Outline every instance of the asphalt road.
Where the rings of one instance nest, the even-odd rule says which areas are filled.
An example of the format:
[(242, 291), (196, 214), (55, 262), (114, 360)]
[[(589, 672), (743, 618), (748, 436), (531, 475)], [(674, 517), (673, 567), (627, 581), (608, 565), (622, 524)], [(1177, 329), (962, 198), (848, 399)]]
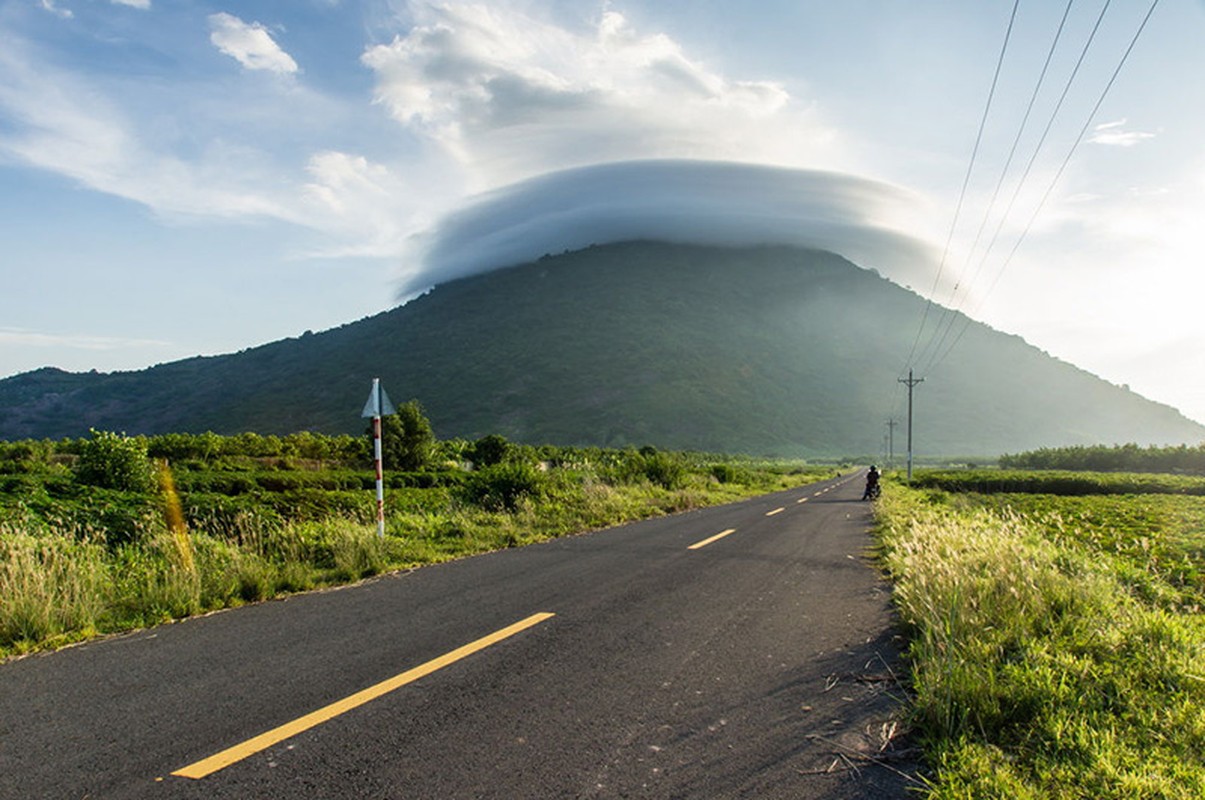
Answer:
[[(732, 798), (902, 798), (914, 764), (898, 757), (902, 739), (894, 739), (881, 762), (871, 762), (900, 713), (898, 645), (892, 634), (888, 589), (865, 558), (870, 517), (858, 475), (764, 497), (388, 576), (350, 588), (299, 595), (0, 665), (0, 798)], [(257, 750), (246, 741), (324, 708), (324, 720)], [(242, 746), (230, 764), (197, 778), (211, 756)], [(375, 685), (379, 695), (349, 709), (329, 706)], [(521, 621), (529, 626), (497, 641), (480, 641)], [(449, 663), (438, 660), (472, 642), (478, 648)]]

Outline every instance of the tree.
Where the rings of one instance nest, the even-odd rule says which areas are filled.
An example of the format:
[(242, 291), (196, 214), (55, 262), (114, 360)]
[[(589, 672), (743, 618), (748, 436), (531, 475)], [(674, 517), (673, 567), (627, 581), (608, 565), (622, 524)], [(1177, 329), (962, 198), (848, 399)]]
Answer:
[(501, 463), (506, 459), (510, 446), (504, 437), (498, 434), (489, 434), (480, 438), (473, 444), (470, 457), (475, 467), (480, 468), (486, 467)]
[(415, 471), (423, 469), (431, 460), (435, 443), (435, 437), (430, 424), (417, 400), (412, 400), (396, 408), (396, 413), (382, 417), (382, 452), (384, 463), (388, 468), (404, 471)]

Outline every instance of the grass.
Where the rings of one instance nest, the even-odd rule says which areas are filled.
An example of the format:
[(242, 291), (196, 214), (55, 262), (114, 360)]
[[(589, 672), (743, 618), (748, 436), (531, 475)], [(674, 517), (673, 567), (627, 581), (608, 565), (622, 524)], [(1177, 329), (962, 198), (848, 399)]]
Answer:
[(250, 492), (227, 497), (184, 488), (206, 483), (186, 474), (178, 494), (169, 475), (161, 475), (158, 497), (77, 487), (55, 472), (50, 481), (22, 480), (0, 506), (0, 657), (16, 655), (295, 592), (344, 583), (383, 573), (525, 544), (641, 518), (727, 502), (832, 476), (833, 469), (805, 469), (796, 464), (747, 462), (717, 478), (710, 463), (692, 465), (683, 458), (683, 469), (668, 476), (654, 469), (654, 481), (640, 470), (581, 467), (497, 471), (497, 483), (458, 481), (422, 489), (409, 487), (387, 490), (387, 536), (379, 538), (369, 512), (347, 513), (350, 501), (371, 510), (371, 491), (349, 492), (337, 481), (327, 490), (312, 487), (301, 493), (290, 486), (270, 494)]
[[(1185, 497), (1129, 498), (952, 495), (889, 485), (879, 508), (879, 539), (883, 562), (895, 581), (895, 601), (907, 630), (915, 696), (914, 719), (933, 769), (930, 798), (1193, 798), (1205, 796), (1205, 622), (1200, 611), (1201, 526), (1205, 500)], [(1177, 565), (1186, 560), (1192, 567), (1168, 569), (1169, 559)]]
[(1057, 470), (927, 470), (917, 474), (913, 485), (922, 488), (936, 488), (951, 492), (1000, 493), (1042, 493), (1066, 496), (1121, 494), (1164, 494), (1205, 495), (1205, 477), (1199, 476), (1135, 473), (1098, 473)]

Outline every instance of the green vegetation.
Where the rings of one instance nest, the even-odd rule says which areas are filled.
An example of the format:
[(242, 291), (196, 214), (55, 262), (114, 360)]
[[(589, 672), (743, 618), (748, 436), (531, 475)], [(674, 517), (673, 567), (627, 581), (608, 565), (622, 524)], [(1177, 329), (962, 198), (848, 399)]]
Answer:
[[(336, 329), (216, 357), (187, 359), (136, 372), (74, 374), (48, 369), (0, 380), (0, 438), (84, 436), (90, 427), (144, 434), (172, 431), (360, 433), (359, 414), (374, 376), (390, 391), (421, 398), (437, 434), (474, 441), (495, 433), (515, 442), (622, 448), (650, 443), (665, 449), (747, 453), (816, 459), (880, 452), (882, 394), (897, 385), (899, 353), (926, 300), (832, 253), (778, 247), (721, 248), (633, 241), (586, 249), (446, 283), (400, 307)], [(961, 318), (959, 344), (942, 363), (940, 378), (918, 386), (915, 434), (928, 453), (979, 458), (1054, 443), (1203, 441), (1205, 428), (1174, 411), (1055, 359), (1017, 338)]]
[(397, 407), (396, 413), (384, 416), (381, 421), (382, 457), (384, 462), (402, 471), (417, 471), (426, 468), (433, 456), (436, 440), (430, 424), (416, 399)]
[(1205, 443), (1194, 447), (1183, 445), (1172, 447), (1152, 447), (1142, 448), (1133, 443), (1122, 446), (1088, 446), (1049, 448), (1013, 455), (1002, 456), (999, 460), (1000, 467), (1017, 469), (1111, 471), (1205, 474)]
[[(833, 469), (690, 453), (525, 446), (494, 435), (475, 442), (426, 440), (422, 471), (386, 470), (387, 536), (377, 538), (369, 439), (306, 433), (284, 436), (185, 434), (135, 438), (95, 431), (87, 440), (0, 442), (0, 656), (52, 647), (98, 635), (406, 568), (777, 490), (832, 475)], [(471, 470), (472, 455), (492, 463)]]
[(986, 494), (1010, 493), (1045, 494), (1068, 496), (1127, 494), (1170, 494), (1205, 495), (1205, 477), (1130, 473), (1092, 473), (1054, 470), (1030, 471), (1018, 470), (929, 470), (915, 474), (912, 486), (920, 488), (930, 488), (959, 493), (971, 492)]
[(92, 438), (81, 443), (75, 471), (79, 483), (105, 488), (136, 492), (148, 490), (152, 484), (152, 474), (145, 442), (114, 433), (92, 430)]
[[(1032, 477), (1043, 494), (974, 493), (984, 476), (971, 474), (960, 486), (950, 475), (921, 474), (919, 490), (889, 483), (878, 509), (881, 558), (895, 581), (895, 600), (909, 636), (915, 700), (914, 720), (933, 770), (931, 798), (1198, 798), (1205, 790), (1205, 498), (1180, 494), (1081, 493), (1082, 485)], [(1117, 488), (1116, 475), (1084, 475), (1104, 487)], [(1073, 497), (1048, 493), (1059, 486), (1072, 490)], [(1121, 477), (1129, 492), (1137, 491), (1131, 478)]]

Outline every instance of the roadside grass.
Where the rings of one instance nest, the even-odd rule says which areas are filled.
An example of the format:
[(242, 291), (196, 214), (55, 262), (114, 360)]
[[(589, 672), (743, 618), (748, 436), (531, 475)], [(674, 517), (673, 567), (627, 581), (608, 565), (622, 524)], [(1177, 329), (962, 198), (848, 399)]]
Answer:
[(940, 491), (920, 491), (889, 483), (878, 507), (878, 537), (882, 561), (895, 582), (895, 601), (908, 635), (914, 695), (914, 721), (932, 769), (930, 798), (1195, 798), (1205, 796), (1205, 621), (1200, 611), (1203, 499), (1180, 497), (1083, 497), (950, 495)]
[[(797, 463), (751, 463), (717, 477), (708, 465), (654, 472), (660, 483), (644, 475), (583, 468), (496, 471), (482, 494), (464, 480), (422, 489), (408, 486), (387, 490), (387, 535), (379, 539), (370, 512), (345, 513), (350, 494), (364, 510), (373, 508), (370, 491), (351, 492), (333, 485), (334, 510), (319, 488), (308, 491), (291, 518), (287, 490), (265, 497), (248, 494), (229, 496), (181, 490), (178, 500), (186, 522), (174, 516), (167, 491), (159, 499), (105, 493), (101, 503), (89, 494), (79, 503), (75, 486), (56, 489), (75, 504), (59, 508), (44, 490), (29, 492), (46, 512), (38, 515), (19, 502), (0, 518), (0, 657), (22, 654), (291, 593), (352, 582), (379, 574), (527, 544), (638, 519), (728, 502), (833, 476), (833, 468), (805, 468)], [(117, 520), (118, 529), (86, 524), (87, 520)], [(201, 482), (182, 480), (182, 487)]]
[(1205, 476), (1114, 472), (1107, 473), (1060, 470), (983, 469), (973, 470), (924, 470), (916, 474), (913, 486), (920, 488), (934, 488), (951, 492), (1052, 494), (1062, 496), (1121, 494), (1162, 494), (1205, 495)]

